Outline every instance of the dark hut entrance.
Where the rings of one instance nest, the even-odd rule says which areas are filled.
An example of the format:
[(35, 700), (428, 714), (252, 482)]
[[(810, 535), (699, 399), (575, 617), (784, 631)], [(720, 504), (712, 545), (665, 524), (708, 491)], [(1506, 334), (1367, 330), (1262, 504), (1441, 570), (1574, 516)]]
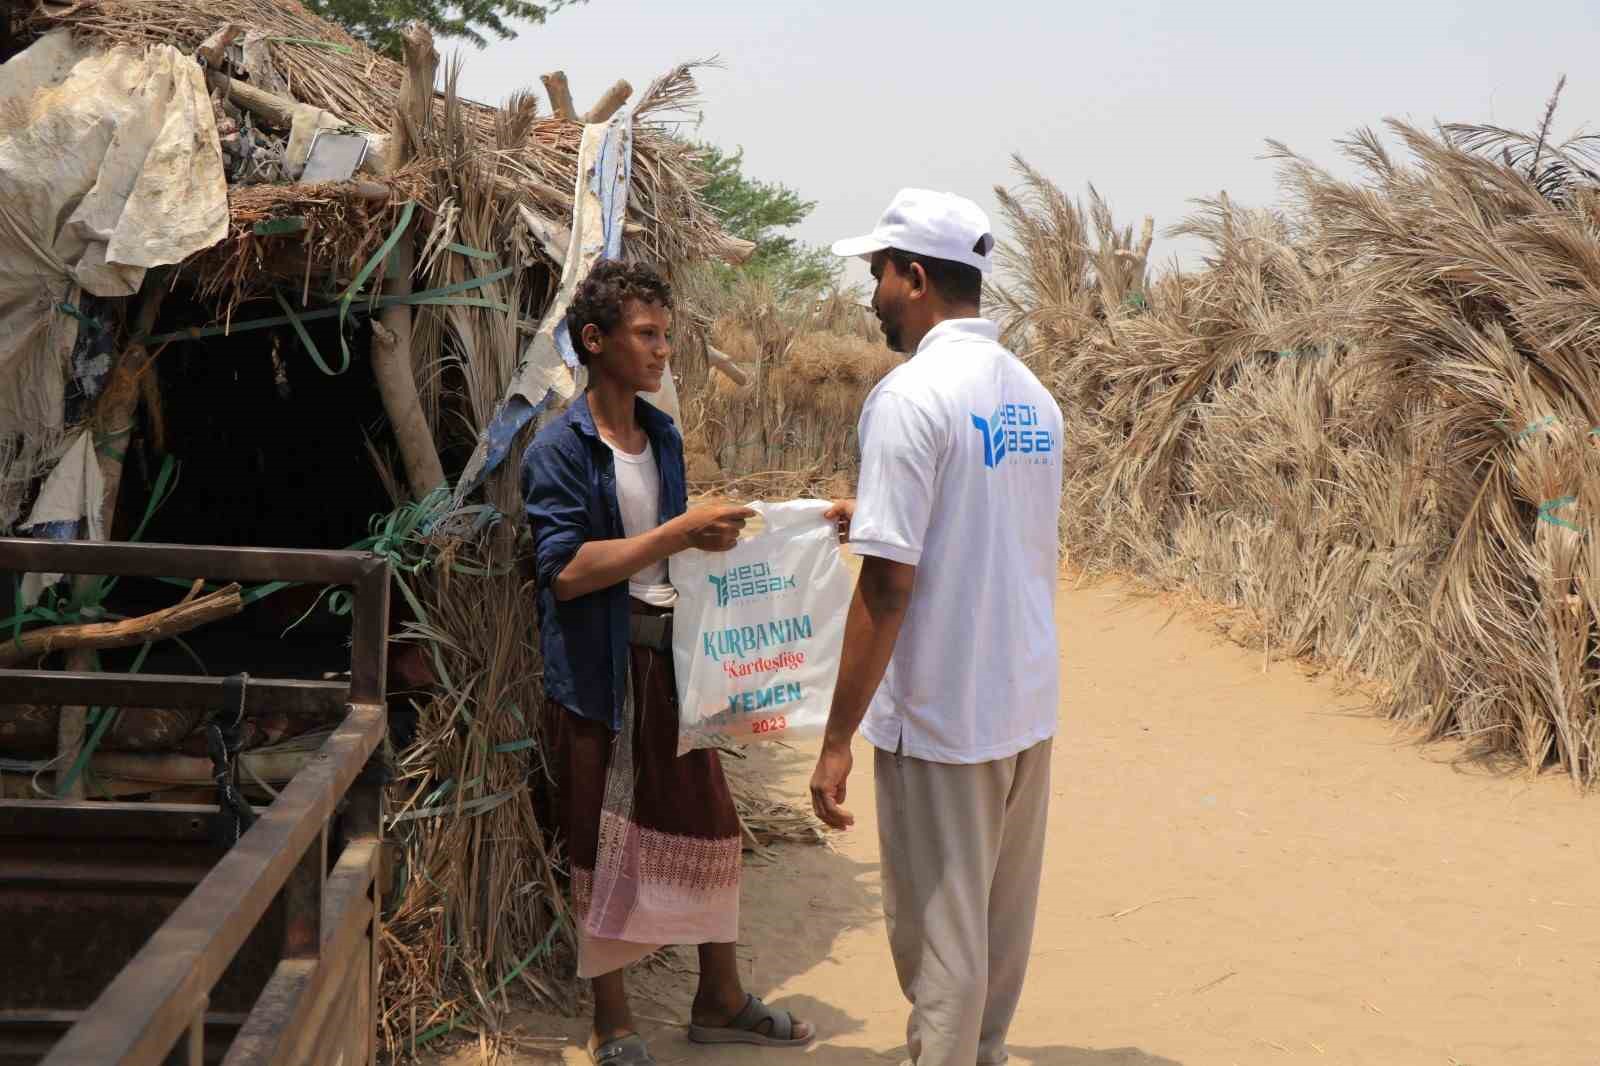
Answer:
[[(171, 484), (139, 536), (143, 542), (324, 549), (349, 547), (369, 534), (371, 518), (394, 507), (373, 463), (372, 448), (391, 455), (394, 443), (369, 366), (370, 328), (364, 316), (352, 316), (344, 325), (351, 357), (349, 368), (334, 376), (319, 369), (289, 325), (169, 343), (155, 361), (153, 388), (147, 388), (120, 492), (114, 540), (130, 538), (156, 497), (167, 457), (176, 465)], [(193, 673), (201, 662), (212, 675), (246, 670), (261, 675), (314, 678), (348, 665), (349, 616), (331, 613), (321, 589), (289, 588), (266, 597), (236, 616), (189, 633), (185, 643), (165, 642), (149, 653), (145, 671)], [(183, 593), (169, 584), (127, 578), (113, 592), (107, 608), (130, 616), (171, 604)], [(178, 291), (167, 297), (157, 335), (214, 321), (215, 310)], [(303, 324), (332, 370), (342, 361), (336, 318)], [(235, 323), (282, 314), (276, 303), (257, 301), (234, 309)], [(107, 656), (131, 661), (132, 651)]]

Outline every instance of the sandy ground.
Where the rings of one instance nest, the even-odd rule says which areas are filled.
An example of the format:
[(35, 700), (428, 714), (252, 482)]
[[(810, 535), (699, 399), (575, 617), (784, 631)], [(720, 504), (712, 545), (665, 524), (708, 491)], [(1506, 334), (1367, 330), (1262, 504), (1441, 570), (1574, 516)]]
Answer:
[[(1200, 1066), (1292, 1062), (1386, 1066), (1593, 1066), (1600, 1063), (1600, 832), (1595, 801), (1580, 799), (1564, 778), (1507, 777), (1462, 764), (1449, 746), (1416, 747), (1362, 709), (1360, 700), (1286, 662), (1271, 666), (1157, 602), (1102, 584), (1062, 590), (1063, 694), (1044, 888), (1027, 989), (1011, 1035), (1013, 1062), (1043, 1066)], [(666, 1020), (686, 1016), (693, 955), (682, 954), (683, 974), (651, 974), (643, 983), (666, 994), (639, 1007), (657, 1061), (725, 1066), (792, 1061), (828, 1066), (892, 1066), (903, 1060), (905, 1008), (888, 954), (879, 908), (879, 873), (869, 748), (860, 746), (852, 789), (857, 828), (836, 838), (835, 849), (787, 847), (779, 864), (746, 868), (742, 952), (752, 990), (818, 1024), (823, 1038), (808, 1052), (696, 1047)], [(567, 1051), (515, 1060), (582, 1062), (583, 1021), (527, 1015), (519, 1028), (571, 1038)], [(811, 753), (773, 749), (773, 774), (801, 800)]]

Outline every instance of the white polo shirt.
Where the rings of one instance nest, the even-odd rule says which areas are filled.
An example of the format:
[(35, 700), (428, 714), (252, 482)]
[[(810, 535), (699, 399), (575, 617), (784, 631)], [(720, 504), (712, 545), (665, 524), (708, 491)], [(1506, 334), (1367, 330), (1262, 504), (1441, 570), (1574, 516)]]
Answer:
[(859, 421), (861, 468), (850, 538), (853, 551), (918, 566), (909, 609), (883, 682), (874, 697), (860, 731), (877, 748), (939, 763), (973, 763), (1006, 758), (1055, 735), (1060, 675), (1054, 601), (1059, 569), (1058, 521), (1062, 484), (1062, 416), (1058, 405), (1029, 369), (998, 343), (998, 327), (982, 319), (948, 320), (926, 334), (914, 357), (887, 375), (867, 398)]

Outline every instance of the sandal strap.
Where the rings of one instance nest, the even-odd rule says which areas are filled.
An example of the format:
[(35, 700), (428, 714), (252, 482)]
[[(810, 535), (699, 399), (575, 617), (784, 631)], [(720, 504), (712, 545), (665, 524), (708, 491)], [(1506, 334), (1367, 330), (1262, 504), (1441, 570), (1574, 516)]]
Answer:
[(608, 1042), (595, 1049), (592, 1054), (594, 1062), (600, 1066), (654, 1066), (654, 1061), (642, 1037), (637, 1034), (631, 1034)]
[[(753, 994), (747, 994), (746, 1004), (736, 1016), (728, 1022), (727, 1028), (757, 1033), (782, 1041), (792, 1040), (793, 1036), (793, 1016), (786, 1010), (774, 1010)], [(762, 1022), (770, 1020), (770, 1031), (764, 1031), (758, 1028)]]

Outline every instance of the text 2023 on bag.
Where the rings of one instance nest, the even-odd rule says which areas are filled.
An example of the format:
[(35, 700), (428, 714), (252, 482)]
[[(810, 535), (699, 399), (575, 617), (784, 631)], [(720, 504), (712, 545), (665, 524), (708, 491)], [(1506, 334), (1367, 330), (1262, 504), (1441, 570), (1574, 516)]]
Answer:
[(852, 590), (850, 575), (841, 557), (834, 522), (823, 517), (831, 505), (828, 501), (804, 500), (781, 503), (752, 503), (765, 527), (724, 554), (690, 550), (671, 557), (670, 573), (679, 598), (675, 609), (673, 651), (680, 705), (679, 754), (697, 748), (819, 736), (825, 728), (838, 672), (845, 619)]

